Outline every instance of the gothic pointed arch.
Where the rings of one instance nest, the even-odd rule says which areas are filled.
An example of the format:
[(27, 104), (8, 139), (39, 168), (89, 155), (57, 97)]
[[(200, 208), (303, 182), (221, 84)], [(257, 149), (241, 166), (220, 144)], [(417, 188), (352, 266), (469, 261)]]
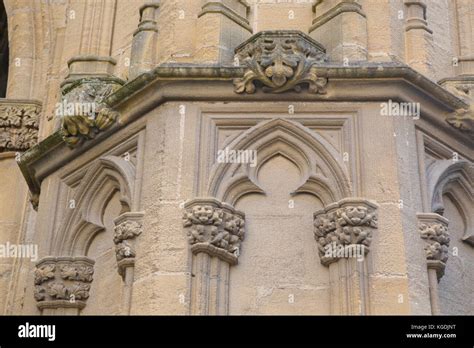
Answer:
[(132, 200), (134, 189), (133, 185), (135, 176), (134, 168), (132, 164), (121, 157), (113, 156), (107, 156), (99, 160), (93, 165), (88, 170), (70, 202), (72, 201), (74, 205), (74, 209), (69, 209), (64, 219), (58, 235), (55, 246), (55, 252), (62, 255), (87, 255), (88, 249), (92, 241), (97, 234), (104, 230), (103, 212), (109, 201), (115, 194), (119, 193), (119, 198), (122, 208), (120, 214), (130, 212), (132, 204)]
[(264, 194), (258, 179), (258, 174), (261, 167), (274, 156), (281, 155), (295, 164), (300, 173), (300, 179), (298, 185), (293, 189), (293, 194), (302, 193), (309, 193), (318, 197), (325, 205), (350, 196), (352, 191), (347, 170), (343, 165), (343, 159), (323, 137), (300, 124), (283, 118), (279, 118), (263, 122), (249, 129), (236, 138), (225, 147), (230, 150), (238, 152), (248, 150), (256, 152), (256, 165), (252, 166), (247, 163), (216, 163), (211, 172), (208, 188), (208, 195), (233, 205), (243, 194), (254, 193)]
[(456, 207), (464, 221), (466, 228), (464, 232), (463, 240), (474, 246), (474, 165), (466, 160), (462, 160), (454, 162), (451, 160), (444, 160), (435, 162), (429, 166), (427, 171), (428, 179), (429, 197), (432, 211), (443, 216), (445, 210), (444, 203), (444, 197), (448, 196)]

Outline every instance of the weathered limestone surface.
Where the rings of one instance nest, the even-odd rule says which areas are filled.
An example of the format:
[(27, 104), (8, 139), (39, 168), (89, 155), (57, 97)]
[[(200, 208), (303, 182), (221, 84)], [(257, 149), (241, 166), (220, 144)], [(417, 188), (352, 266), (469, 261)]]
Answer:
[(197, 315), (320, 314), (368, 315), (375, 314), (474, 314), (474, 166), (474, 69), (474, 6), (471, 0), (446, 1), (434, 0), (395, 1), (363, 0), (268, 1), (260, 0), (82, 0), (60, 1), (4, 0), (8, 27), (0, 28), (9, 38), (9, 59), (6, 98), (0, 100), (0, 245), (30, 245), (37, 248), (37, 261), (23, 255), (0, 257), (0, 313), (45, 315), (148, 314)]

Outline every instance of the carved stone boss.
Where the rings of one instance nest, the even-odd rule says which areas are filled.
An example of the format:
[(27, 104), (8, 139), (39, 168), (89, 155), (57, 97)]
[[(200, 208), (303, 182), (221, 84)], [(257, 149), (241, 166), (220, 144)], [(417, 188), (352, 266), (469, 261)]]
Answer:
[(359, 198), (346, 198), (338, 202), (333, 203), (321, 210), (314, 213), (314, 235), (318, 245), (321, 263), (329, 268), (330, 285), (330, 313), (338, 315), (357, 315), (370, 314), (368, 272), (366, 258), (371, 242), (373, 233), (377, 228), (377, 204), (371, 201)]
[(192, 200), (185, 205), (183, 221), (193, 256), (192, 263), (192, 276), (190, 314), (216, 314), (223, 315), (228, 313), (228, 294), (230, 266), (237, 264), (245, 231), (245, 217), (243, 213), (236, 210), (227, 204), (211, 198)]
[(292, 90), (300, 93), (303, 85), (308, 85), (308, 92), (324, 94), (327, 78), (322, 78), (317, 75), (317, 66), (327, 60), (324, 48), (316, 41), (299, 31), (293, 30), (280, 30), (278, 31), (263, 31), (253, 36), (236, 48), (236, 61), (246, 68), (243, 78), (234, 79), (235, 93), (255, 93), (258, 86), (263, 85), (263, 92), (279, 93)]
[(34, 295), (39, 309), (73, 308), (80, 310), (84, 308), (88, 299), (94, 271), (94, 261), (86, 257), (45, 257), (37, 263), (34, 275), (34, 280), (35, 286)]

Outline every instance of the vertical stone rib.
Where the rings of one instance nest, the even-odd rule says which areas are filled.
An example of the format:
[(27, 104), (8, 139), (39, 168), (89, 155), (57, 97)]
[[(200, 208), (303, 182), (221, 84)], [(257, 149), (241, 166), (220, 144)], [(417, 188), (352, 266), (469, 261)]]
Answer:
[(427, 6), (422, 0), (411, 1), (405, 0), (405, 4), (407, 12), (405, 27), (406, 53), (406, 60), (409, 65), (420, 72), (429, 76), (433, 76), (433, 70), (430, 59), (431, 53), (433, 49), (433, 31), (428, 27), (427, 16), (426, 18)]
[(457, 68), (457, 75), (474, 75), (474, 4), (469, 0), (456, 0), (455, 3), (459, 42), (459, 50), (458, 55), (459, 65)]
[(8, 18), (9, 22), (9, 28), (13, 28), (9, 33), (9, 40), (10, 44), (9, 49), (10, 62), (9, 67), (9, 83), (7, 93), (7, 98), (14, 99), (31, 99), (32, 95), (31, 91), (35, 54), (35, 44), (34, 35), (35, 31), (34, 22), (34, 9), (29, 1), (25, 0), (14, 1), (14, 6), (12, 11)]
[(360, 4), (353, 0), (335, 0), (329, 3), (334, 6), (319, 14), (319, 8), (323, 1), (317, 1), (312, 8), (315, 14), (312, 25), (309, 29), (309, 33), (312, 38), (322, 43), (326, 48), (331, 59), (337, 61), (343, 61), (348, 64), (352, 62), (363, 61), (367, 61), (367, 50), (368, 46), (367, 31), (367, 21), (366, 16)]
[(158, 16), (159, 3), (151, 3), (145, 5), (140, 8), (140, 22), (137, 29), (134, 34), (132, 41), (132, 45), (130, 71), (129, 78), (133, 79), (142, 73), (151, 70), (155, 66), (156, 58), (156, 50), (158, 34), (157, 18)]

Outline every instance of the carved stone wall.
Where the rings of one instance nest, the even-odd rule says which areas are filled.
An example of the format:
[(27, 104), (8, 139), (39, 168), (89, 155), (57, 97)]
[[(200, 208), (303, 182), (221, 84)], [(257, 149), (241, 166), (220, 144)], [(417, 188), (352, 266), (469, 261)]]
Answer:
[(0, 101), (0, 152), (13, 151), (25, 151), (37, 144), (38, 140), (39, 117), (41, 108), (41, 104), (37, 102), (17, 100), (4, 99)]
[[(37, 267), (26, 258), (1, 258), (0, 272), (0, 312), (8, 314), (325, 314), (430, 314), (458, 312), (473, 314), (469, 287), (473, 279), (473, 154), (472, 5), (469, 0), (439, 1), (319, 0), (315, 1), (199, 0), (128, 1), (104, 0), (38, 1), (4, 0), (9, 26), (9, 75), (7, 97), (0, 102), (0, 243), (23, 241), (38, 246), (40, 262)], [(382, 114), (384, 104), (418, 106), (419, 117)], [(59, 103), (95, 105), (92, 113), (56, 114)], [(93, 269), (95, 280), (77, 275), (83, 267)], [(220, 155), (231, 152), (238, 156), (225, 159)], [(30, 190), (35, 210), (27, 201)]]

